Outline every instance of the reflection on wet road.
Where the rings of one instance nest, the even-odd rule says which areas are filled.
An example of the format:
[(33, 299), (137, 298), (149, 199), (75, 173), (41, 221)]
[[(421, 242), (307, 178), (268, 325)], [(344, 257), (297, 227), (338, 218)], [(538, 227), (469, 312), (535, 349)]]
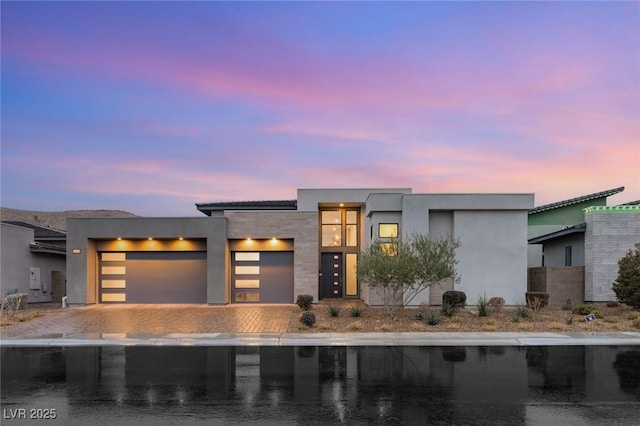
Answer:
[(271, 424), (366, 424), (635, 424), (640, 416), (640, 348), (595, 346), (512, 347), (172, 347), (111, 346), (107, 347), (2, 347), (1, 403), (2, 424)]

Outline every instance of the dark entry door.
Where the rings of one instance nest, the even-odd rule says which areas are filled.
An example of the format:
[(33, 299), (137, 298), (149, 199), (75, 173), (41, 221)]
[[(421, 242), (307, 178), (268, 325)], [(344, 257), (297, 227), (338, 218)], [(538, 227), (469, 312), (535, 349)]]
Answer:
[(343, 298), (343, 257), (342, 253), (321, 253), (321, 274), (320, 278), (321, 286), (321, 292), (322, 298)]

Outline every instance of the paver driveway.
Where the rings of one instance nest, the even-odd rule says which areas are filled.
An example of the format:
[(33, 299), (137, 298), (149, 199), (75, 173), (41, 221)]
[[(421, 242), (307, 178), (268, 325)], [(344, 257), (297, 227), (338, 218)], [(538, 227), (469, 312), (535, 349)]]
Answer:
[(83, 333), (129, 333), (133, 334), (204, 333), (226, 332), (231, 333), (281, 333), (286, 332), (293, 313), (300, 310), (296, 305), (239, 305), (219, 306), (197, 305), (93, 305), (85, 307), (76, 307), (48, 312), (43, 317), (1, 328), (1, 338), (9, 338), (34, 337), (61, 334), (69, 335)]

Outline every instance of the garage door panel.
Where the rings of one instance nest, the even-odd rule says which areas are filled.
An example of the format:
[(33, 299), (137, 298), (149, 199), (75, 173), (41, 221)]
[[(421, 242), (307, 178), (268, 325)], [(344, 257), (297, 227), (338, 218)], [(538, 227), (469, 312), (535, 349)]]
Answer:
[[(242, 294), (254, 294), (259, 293), (259, 303), (293, 303), (293, 297), (294, 276), (293, 269), (293, 252), (260, 252), (259, 262), (239, 261), (234, 261), (234, 272), (237, 266), (249, 266), (247, 265), (259, 266), (259, 274), (255, 275), (251, 274), (234, 274), (233, 281), (233, 302), (239, 301), (235, 295)], [(247, 280), (253, 280), (258, 281), (257, 287), (245, 285)], [(257, 301), (252, 298), (248, 298), (247, 301)], [(238, 279), (238, 285), (235, 284)], [(245, 288), (237, 288), (241, 286)]]
[(207, 279), (206, 253), (202, 252), (127, 252), (125, 262), (126, 272), (122, 279), (125, 284), (125, 288), (109, 288), (111, 282), (115, 277), (102, 275), (102, 280), (107, 285), (102, 285), (103, 300), (108, 300), (110, 294), (116, 291), (126, 294), (126, 303), (206, 303), (207, 293), (206, 283)]

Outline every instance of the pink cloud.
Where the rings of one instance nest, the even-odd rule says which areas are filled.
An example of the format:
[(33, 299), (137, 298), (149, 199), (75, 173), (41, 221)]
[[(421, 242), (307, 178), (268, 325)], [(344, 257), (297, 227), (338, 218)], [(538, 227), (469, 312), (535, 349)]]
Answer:
[[(489, 67), (450, 67), (446, 65), (453, 58), (440, 58), (445, 65), (437, 69), (426, 68), (426, 63), (408, 60), (396, 61), (391, 58), (362, 54), (359, 58), (341, 57), (324, 53), (303, 51), (271, 41), (238, 41), (227, 49), (247, 53), (238, 61), (214, 57), (194, 57), (178, 52), (159, 52), (131, 41), (121, 44), (116, 41), (68, 40), (59, 35), (44, 33), (32, 28), (25, 28), (15, 35), (4, 53), (43, 63), (63, 67), (57, 71), (60, 77), (71, 77), (70, 72), (81, 77), (104, 79), (139, 79), (169, 88), (184, 90), (200, 95), (236, 97), (267, 103), (284, 102), (297, 106), (370, 109), (395, 112), (431, 109), (474, 109), (480, 106), (505, 111), (540, 93), (568, 90), (585, 84), (596, 72), (592, 58), (573, 59), (555, 56), (533, 55), (513, 70), (514, 63), (496, 64)], [(263, 62), (252, 63), (245, 58), (252, 52), (271, 52), (274, 63), (284, 63), (276, 66)]]

